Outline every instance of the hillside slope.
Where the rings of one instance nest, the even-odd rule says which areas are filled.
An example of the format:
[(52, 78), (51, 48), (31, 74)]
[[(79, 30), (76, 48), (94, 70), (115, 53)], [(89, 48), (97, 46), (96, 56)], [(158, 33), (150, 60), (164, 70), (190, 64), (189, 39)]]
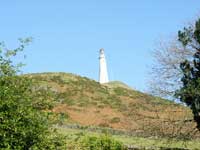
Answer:
[(36, 74), (31, 74), (27, 75), (39, 82), (40, 88), (48, 89), (53, 92), (53, 95), (56, 101), (55, 106), (52, 111), (56, 113), (61, 113), (68, 117), (63, 121), (62, 125), (73, 124), (79, 124), (83, 126), (92, 126), (107, 127), (119, 130), (130, 132), (134, 132), (140, 134), (144, 134), (148, 136), (169, 135), (181, 134), (183, 133), (190, 132), (191, 127), (195, 125), (193, 122), (185, 123), (185, 120), (191, 119), (192, 116), (190, 111), (186, 108), (173, 102), (156, 97), (151, 96), (147, 94), (136, 91), (130, 88), (124, 84), (119, 82), (113, 82), (103, 85), (101, 85), (97, 82), (93, 80), (75, 75), (66, 73), (40, 73)]

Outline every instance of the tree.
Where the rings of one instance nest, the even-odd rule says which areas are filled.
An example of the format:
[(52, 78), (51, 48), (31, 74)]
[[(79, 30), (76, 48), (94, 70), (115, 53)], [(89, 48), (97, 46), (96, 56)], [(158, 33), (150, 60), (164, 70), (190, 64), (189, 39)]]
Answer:
[(178, 98), (188, 106), (189, 106), (193, 113), (194, 119), (197, 124), (197, 127), (199, 131), (200, 129), (200, 18), (196, 21), (194, 29), (191, 27), (185, 28), (181, 31), (178, 32), (179, 41), (180, 41), (184, 48), (195, 50), (192, 60), (192, 61), (187, 59), (180, 63), (180, 68), (182, 72), (182, 79), (181, 77), (182, 87), (178, 90), (176, 92), (176, 97)]
[(149, 83), (149, 92), (160, 97), (173, 98), (175, 91), (180, 88), (181, 84), (180, 80), (181, 78), (182, 73), (180, 67), (179, 67), (181, 62), (185, 60), (185, 59), (190, 60), (193, 55), (193, 50), (185, 48), (181, 45), (177, 38), (172, 38), (172, 40), (168, 41), (160, 40), (157, 44), (156, 48), (153, 52), (154, 63), (152, 69), (150, 73), (151, 77), (151, 79)]
[[(20, 39), (20, 46), (14, 50), (10, 50), (6, 48), (4, 44), (1, 43), (0, 52), (0, 149), (5, 150), (13, 149), (18, 150), (26, 150), (33, 149), (31, 150), (44, 149), (63, 149), (62, 141), (56, 133), (51, 132), (47, 113), (38, 109), (33, 101), (33, 97), (37, 91), (35, 91), (33, 96), (33, 83), (31, 79), (25, 76), (17, 75), (22, 64), (17, 64), (13, 62), (13, 57), (23, 50), (27, 43), (31, 41), (29, 38), (24, 40)], [(55, 137), (58, 139), (60, 140), (56, 140)]]
[[(181, 87), (182, 83), (181, 84), (182, 71), (179, 66), (180, 66), (180, 63), (187, 59), (188, 61), (192, 61), (193, 54), (195, 53), (195, 48), (193, 47), (187, 47), (183, 46), (181, 42), (179, 40), (178, 36), (174, 36), (169, 38), (168, 40), (160, 38), (158, 42), (157, 41), (156, 46), (152, 52), (152, 55), (154, 59), (154, 62), (151, 68), (150, 76), (151, 76), (149, 83), (149, 92), (154, 95), (162, 97), (167, 98), (173, 99), (174, 97), (175, 91)], [(195, 29), (194, 21), (188, 23), (191, 29)]]

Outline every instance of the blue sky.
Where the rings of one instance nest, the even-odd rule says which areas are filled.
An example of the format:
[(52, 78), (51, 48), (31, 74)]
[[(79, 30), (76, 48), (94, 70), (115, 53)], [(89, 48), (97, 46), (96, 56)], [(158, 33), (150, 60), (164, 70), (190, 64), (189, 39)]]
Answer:
[(41, 72), (68, 72), (77, 74), (98, 80), (98, 68), (99, 64), (98, 59), (98, 52), (100, 48), (104, 48), (107, 57), (110, 79), (122, 81), (135, 88), (142, 91), (146, 90), (152, 58), (151, 53), (155, 46), (155, 41), (161, 36), (166, 38), (170, 35), (175, 35), (179, 29), (182, 29), (187, 21), (193, 20), (200, 11), (200, 1), (198, 0), (118, 0), (38, 0), (5, 0), (0, 2), (0, 41), (5, 41), (8, 47), (13, 48), (17, 45), (17, 39), (31, 36), (35, 39), (25, 50), (27, 57), (25, 61), (27, 65), (23, 69), (24, 73)]

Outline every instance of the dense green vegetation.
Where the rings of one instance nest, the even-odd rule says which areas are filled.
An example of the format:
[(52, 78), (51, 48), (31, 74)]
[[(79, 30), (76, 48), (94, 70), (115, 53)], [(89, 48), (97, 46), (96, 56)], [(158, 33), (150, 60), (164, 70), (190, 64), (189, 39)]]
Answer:
[(181, 99), (180, 100), (188, 105), (192, 110), (194, 117), (194, 119), (197, 123), (197, 127), (200, 131), (200, 19), (198, 19), (195, 24), (195, 28), (190, 27), (188, 28), (184, 28), (184, 30), (183, 31), (179, 31), (179, 40), (184, 47), (188, 49), (194, 48), (195, 50), (192, 60), (186, 60), (180, 64), (180, 67), (182, 71), (182, 77), (181, 82), (182, 80), (183, 85), (180, 90), (177, 91), (176, 96)]
[[(47, 97), (44, 97), (43, 101), (41, 96), (38, 102), (33, 102), (35, 96), (40, 93), (40, 90), (34, 90), (34, 92), (32, 88), (35, 83), (29, 78), (22, 76), (17, 76), (19, 65), (14, 65), (11, 58), (19, 52), (23, 50), (24, 46), (30, 40), (26, 39), (27, 40), (21, 40), (20, 47), (16, 49), (12, 50), (7, 50), (3, 45), (0, 49), (0, 149), (5, 150), (26, 150), (33, 149), (31, 150), (44, 149), (51, 149), (53, 150), (58, 149), (62, 150), (65, 146), (61, 136), (57, 133), (51, 128), (49, 119), (49, 114), (43, 111), (44, 108), (48, 109), (44, 102)], [(43, 96), (45, 96), (44, 92)]]

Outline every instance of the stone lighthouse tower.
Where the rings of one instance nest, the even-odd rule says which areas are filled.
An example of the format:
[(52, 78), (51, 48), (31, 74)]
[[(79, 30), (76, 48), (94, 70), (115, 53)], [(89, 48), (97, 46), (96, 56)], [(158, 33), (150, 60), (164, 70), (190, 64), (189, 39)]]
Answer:
[(103, 47), (101, 50), (100, 48), (100, 55), (99, 59), (100, 61), (99, 76), (99, 83), (101, 84), (108, 83), (109, 82), (108, 77), (107, 67), (106, 60), (104, 52), (104, 51)]

